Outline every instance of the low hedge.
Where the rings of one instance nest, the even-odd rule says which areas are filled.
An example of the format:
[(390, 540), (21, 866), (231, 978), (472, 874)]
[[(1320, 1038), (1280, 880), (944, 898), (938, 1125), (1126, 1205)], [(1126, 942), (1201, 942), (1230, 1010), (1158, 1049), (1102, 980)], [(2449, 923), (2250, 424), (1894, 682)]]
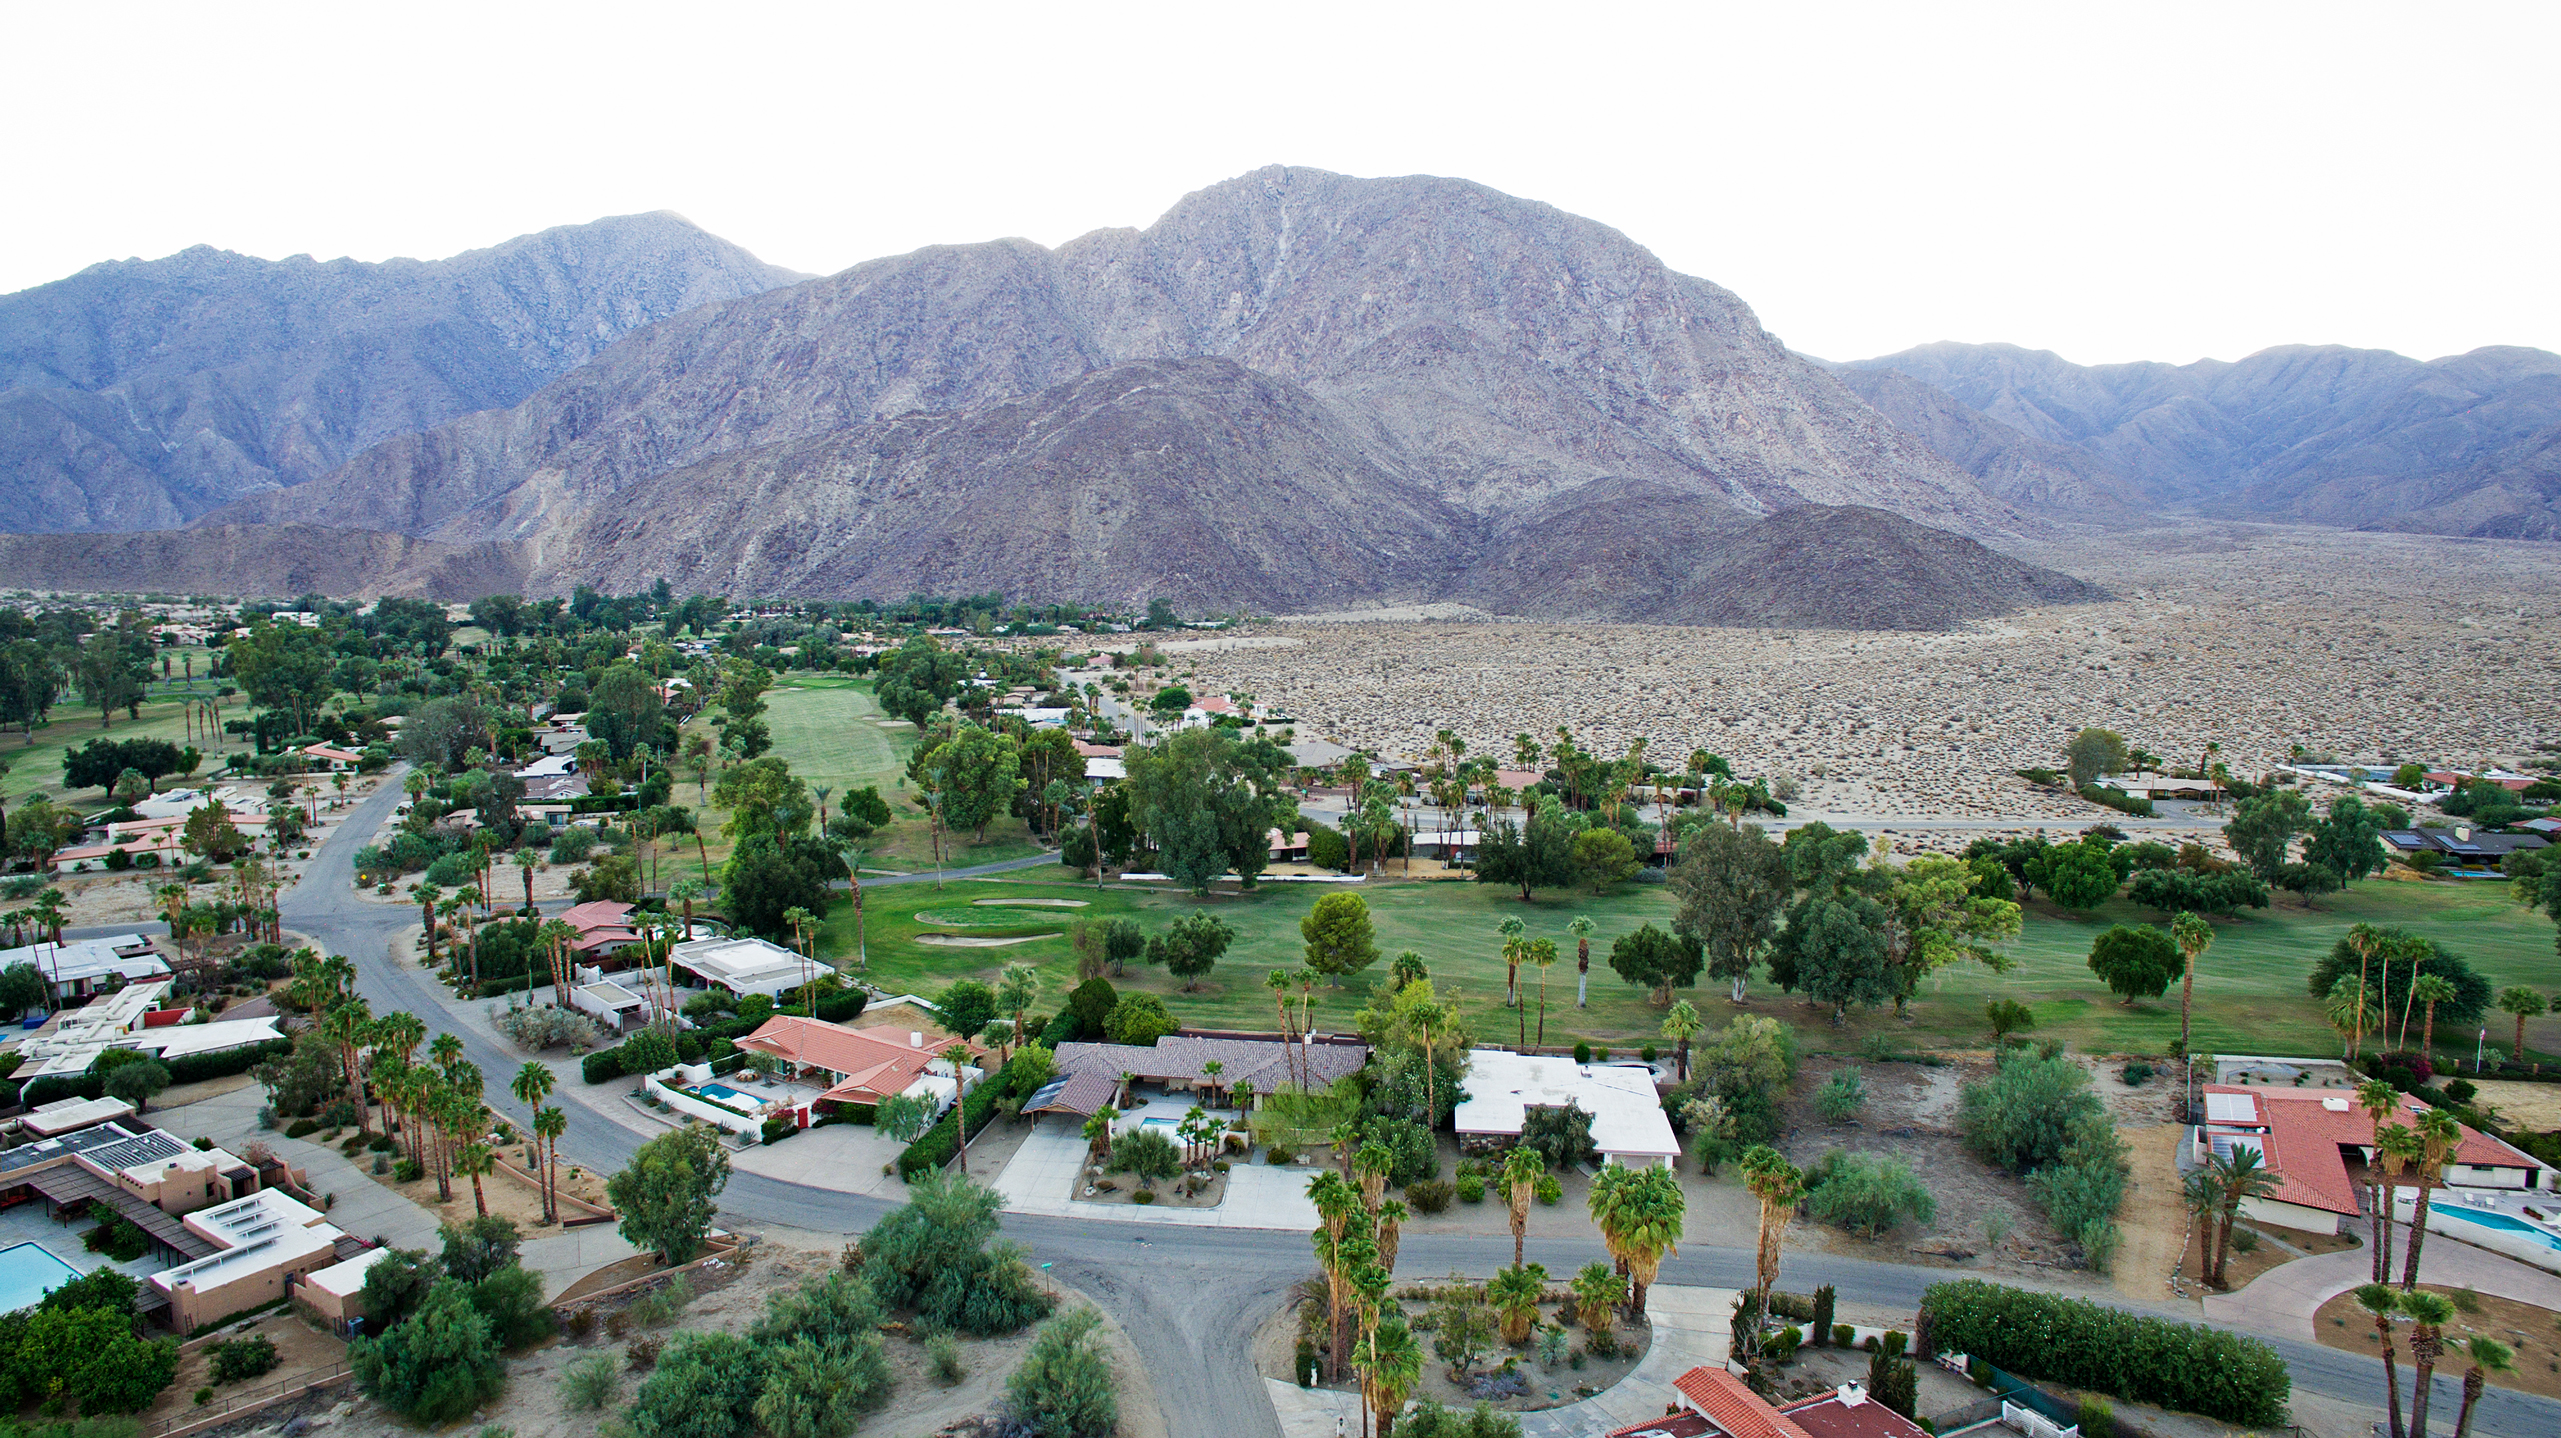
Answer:
[(617, 1046), (593, 1051), (583, 1057), (581, 1067), (583, 1081), (588, 1084), (606, 1083), (625, 1076), (621, 1060), (621, 1048)]
[(820, 1020), (837, 1023), (849, 1023), (860, 1016), (867, 1006), (869, 996), (867, 991), (857, 988), (849, 988), (821, 995), (816, 1003), (816, 1015)]
[(2111, 786), (2086, 785), (2077, 792), (2086, 800), (2136, 817), (2153, 817), (2155, 812), (2151, 799), (2132, 795), (2122, 788)]
[[(935, 1126), (905, 1149), (895, 1163), (901, 1180), (912, 1181), (922, 1173), (939, 1169), (955, 1156), (959, 1144), (956, 1114), (948, 1109)], [(994, 1117), (1005, 1086), (991, 1077), (981, 1081), (969, 1094), (960, 1108), (966, 1110), (971, 1136), (979, 1134)]]
[(2137, 1315), (2089, 1302), (1966, 1279), (1933, 1284), (1922, 1297), (1920, 1313), (1932, 1352), (1961, 1352), (2026, 1377), (2250, 1426), (2285, 1422), (2291, 1382), (2285, 1363), (2268, 1344), (2214, 1328)]

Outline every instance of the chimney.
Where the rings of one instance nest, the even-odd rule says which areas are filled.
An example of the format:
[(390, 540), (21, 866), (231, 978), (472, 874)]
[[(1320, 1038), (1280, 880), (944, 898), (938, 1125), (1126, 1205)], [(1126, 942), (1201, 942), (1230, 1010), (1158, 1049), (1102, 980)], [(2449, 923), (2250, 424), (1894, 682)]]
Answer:
[(2458, 825), (2455, 831), (2455, 836), (2458, 842), (2469, 842), (2472, 836), (2472, 829), (2467, 825)]
[(1862, 1385), (1853, 1382), (1842, 1385), (1837, 1392), (1838, 1401), (1845, 1407), (1855, 1407), (1863, 1405), (1867, 1400), (1867, 1393)]
[(921, 1049), (923, 1045), (923, 1038), (920, 1031), (910, 1031), (909, 1038), (911, 1048)]

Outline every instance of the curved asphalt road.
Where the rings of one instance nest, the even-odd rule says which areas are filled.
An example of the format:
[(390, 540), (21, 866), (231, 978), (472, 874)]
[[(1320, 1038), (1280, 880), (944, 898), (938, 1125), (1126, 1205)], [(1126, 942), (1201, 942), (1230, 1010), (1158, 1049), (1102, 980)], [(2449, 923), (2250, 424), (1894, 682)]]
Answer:
[[(1280, 1438), (1250, 1353), (1252, 1333), (1286, 1290), (1315, 1271), (1307, 1236), (1287, 1231), (1193, 1229), (1179, 1226), (1011, 1215), (1005, 1234), (1113, 1314), (1142, 1354), (1173, 1433)], [(435, 1023), (451, 996), (417, 967), (387, 961), (389, 943), (417, 921), (412, 910), (364, 901), (354, 890), (351, 855), (402, 797), (396, 784), (386, 784), (323, 843), (301, 882), (284, 895), (284, 924), (358, 961), (360, 989), (379, 1011), (406, 1009)], [(738, 1171), (722, 1196), (730, 1219), (767, 1222), (819, 1233), (857, 1235), (894, 1205)], [(1807, 1254), (1789, 1257), (1785, 1274), (1792, 1289), (1831, 1283), (1851, 1301), (1909, 1308), (1929, 1284), (1952, 1276), (1945, 1270)], [(2381, 1373), (2376, 1360), (2294, 1339), (2268, 1337), (2302, 1389), (2381, 1408)], [(1752, 1281), (1754, 1234), (1739, 1232), (1689, 1244), (1662, 1268), (1659, 1282), (1739, 1288)], [(1502, 1237), (1412, 1235), (1399, 1253), (1410, 1272), (1491, 1271), (1509, 1256)], [(2561, 1403), (2493, 1388), (2475, 1413), (2476, 1429), (2508, 1438), (2561, 1434)], [(624, 1166), (643, 1138), (615, 1122), (591, 1121), (572, 1125), (569, 1148), (575, 1161), (603, 1172)], [(468, 1057), (488, 1076), (492, 1104), (522, 1127), (528, 1118), (504, 1088), (524, 1057), (458, 1025)], [(1557, 1274), (1607, 1256), (1596, 1240), (1532, 1242), (1530, 1256)], [(951, 880), (1056, 862), (1049, 855), (944, 872)], [(2457, 1381), (2442, 1379), (2432, 1410), (2450, 1421), (2460, 1396)], [(865, 884), (931, 881), (929, 873), (869, 880)], [(563, 1074), (564, 1089), (580, 1085), (573, 1069)]]

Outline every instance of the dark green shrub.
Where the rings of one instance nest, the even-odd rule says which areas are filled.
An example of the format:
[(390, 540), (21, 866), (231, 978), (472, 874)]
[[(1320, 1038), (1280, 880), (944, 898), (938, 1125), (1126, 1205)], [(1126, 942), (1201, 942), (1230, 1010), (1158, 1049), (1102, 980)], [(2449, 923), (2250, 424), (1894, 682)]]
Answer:
[(2251, 1426), (2284, 1422), (2291, 1380), (2282, 1358), (2267, 1344), (2226, 1331), (2137, 1315), (2083, 1301), (1967, 1279), (1934, 1284), (1925, 1293), (1920, 1307), (1935, 1351), (1960, 1352), (2027, 1377)]
[(273, 1340), (263, 1335), (214, 1343), (207, 1348), (211, 1376), (216, 1383), (230, 1383), (260, 1376), (275, 1368), (280, 1361)]
[(1454, 1193), (1454, 1185), (1446, 1180), (1434, 1179), (1407, 1185), (1404, 1191), (1404, 1198), (1415, 1213), (1422, 1214), (1437, 1214), (1447, 1210)]

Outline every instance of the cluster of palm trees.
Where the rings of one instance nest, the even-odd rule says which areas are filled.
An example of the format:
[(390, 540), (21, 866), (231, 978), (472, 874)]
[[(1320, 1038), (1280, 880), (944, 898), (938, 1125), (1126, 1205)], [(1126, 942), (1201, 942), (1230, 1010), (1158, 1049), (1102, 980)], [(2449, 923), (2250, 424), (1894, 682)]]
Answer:
[(1311, 968), (1303, 967), (1294, 972), (1276, 968), (1268, 972), (1265, 983), (1274, 995), (1280, 1017), (1288, 1067), (1288, 1082), (1295, 1084), (1304, 1092), (1311, 1088), (1302, 1038), (1312, 1034), (1312, 1018), (1316, 994), (1323, 977)]
[(1553, 940), (1543, 937), (1532, 939), (1527, 937), (1524, 922), (1516, 916), (1504, 918), (1498, 926), (1507, 973), (1506, 1005), (1516, 1008), (1519, 1021), (1518, 1044), (1525, 1049), (1529, 1043), (1526, 1005), (1519, 991), (1519, 972), (1523, 966), (1536, 967), (1539, 977), (1539, 1019), (1537, 1041), (1543, 1047), (1547, 973), (1559, 958), (1559, 951)]
[[(2436, 952), (2432, 944), (2424, 939), (2360, 922), (2351, 928), (2346, 941), (2359, 960), (2359, 973), (2353, 980), (2343, 975), (2324, 998), (2324, 1016), (2342, 1034), (2346, 1058), (2358, 1058), (2368, 1032), (2390, 1035), (2394, 1048), (2408, 1050), (2408, 1033), (2414, 1010), (2421, 1013), (2422, 1041), (2419, 1052), (2432, 1052), (2434, 1015), (2438, 1005), (2459, 997), (2456, 986), (2441, 975), (2418, 972), (2418, 965)], [(2403, 1003), (2396, 1032), (2388, 1004), (2389, 976), (2396, 961), (2407, 965), (2410, 976), (2404, 983)], [(2373, 983), (2367, 981), (2369, 965), (2375, 970)], [(2518, 1046), (2522, 1052), (2522, 1022)]]
[(1349, 1153), (1344, 1170), (1320, 1173), (1309, 1183), (1308, 1194), (1321, 1219), (1310, 1238), (1326, 1284), (1331, 1340), (1327, 1356), (1328, 1376), (1337, 1379), (1347, 1365), (1357, 1374), (1364, 1411), (1364, 1436), (1387, 1427), (1420, 1382), (1424, 1355), (1414, 1332), (1390, 1297), (1405, 1205), (1384, 1196), (1393, 1159), (1384, 1145), (1368, 1143)]
[[(483, 1179), (497, 1168), (490, 1110), (483, 1098), (484, 1080), (477, 1066), (464, 1059), (462, 1039), (447, 1031), (429, 1041), (426, 1022), (404, 1010), (376, 1016), (367, 1001), (354, 993), (355, 966), (349, 959), (304, 951), (295, 957), (295, 972), (286, 990), (287, 1001), (311, 1014), (314, 1032), (332, 1047), (360, 1135), (372, 1133), (371, 1101), (380, 1102), (385, 1133), (405, 1140), (406, 1159), (436, 1179), (440, 1202), (452, 1200), (454, 1178), (470, 1179), (477, 1214), (489, 1212)], [(564, 1110), (543, 1104), (557, 1081), (548, 1067), (528, 1061), (513, 1079), (511, 1089), (534, 1113), (532, 1128), (545, 1220), (557, 1221), (558, 1140), (567, 1130)]]
[(68, 916), (67, 897), (60, 887), (47, 886), (23, 908), (0, 913), (0, 925), (6, 926), (12, 948), (21, 945), (32, 932), (39, 942), (48, 940), (59, 945)]

